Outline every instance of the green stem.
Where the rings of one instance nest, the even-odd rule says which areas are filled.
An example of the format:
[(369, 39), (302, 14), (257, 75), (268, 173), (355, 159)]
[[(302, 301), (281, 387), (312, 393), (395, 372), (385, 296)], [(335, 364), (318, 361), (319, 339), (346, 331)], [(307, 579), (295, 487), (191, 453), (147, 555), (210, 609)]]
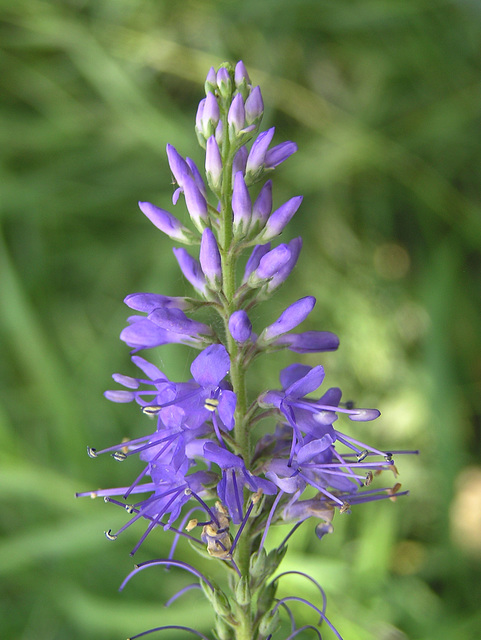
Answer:
[[(250, 459), (250, 442), (248, 426), (246, 421), (247, 403), (245, 368), (238, 345), (229, 332), (228, 323), (230, 316), (237, 308), (234, 298), (236, 290), (236, 270), (237, 256), (233, 246), (232, 178), (233, 149), (231, 147), (228, 135), (228, 123), (225, 117), (224, 126), (225, 135), (221, 152), (223, 163), (223, 172), (221, 202), (220, 249), (222, 264), (224, 305), (223, 316), (227, 346), (231, 362), (230, 377), (233, 390), (237, 398), (234, 435), (236, 453), (240, 455), (248, 466)], [(238, 607), (236, 618), (238, 622), (235, 632), (236, 640), (253, 640), (253, 624), (251, 603)], [(238, 542), (236, 550), (236, 561), (242, 576), (249, 577), (250, 547), (249, 522)]]

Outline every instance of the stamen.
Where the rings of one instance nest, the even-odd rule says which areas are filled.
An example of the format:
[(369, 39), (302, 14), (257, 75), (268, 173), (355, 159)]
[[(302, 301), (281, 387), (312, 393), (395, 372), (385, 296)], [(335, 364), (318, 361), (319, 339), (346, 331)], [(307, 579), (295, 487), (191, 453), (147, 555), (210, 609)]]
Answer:
[(373, 479), (373, 475), (372, 471), (369, 471), (366, 475), (365, 480), (364, 482), (365, 486), (369, 486), (371, 483)]
[(234, 469), (231, 470), (232, 475), (232, 479), (235, 497), (239, 514), (241, 519), (243, 518), (243, 513), (239, 491), (237, 484), (236, 475)]
[(254, 506), (258, 500), (258, 498), (255, 503), (251, 498), (251, 502), (248, 508), (245, 516), (237, 532), (233, 542), (230, 551), (231, 556), (237, 543), (244, 528), (248, 520)]
[(204, 640), (210, 640), (206, 636), (192, 628), (176, 625), (167, 625), (165, 626), (157, 627), (128, 638), (127, 640), (135, 640), (143, 636), (154, 632), (159, 631), (170, 629), (175, 629), (180, 630), (187, 631), (196, 635)]
[(91, 447), (88, 446), (87, 449), (88, 456), (91, 458), (96, 458), (97, 456), (97, 451), (95, 448)]
[(273, 583), (282, 577), (286, 575), (294, 574), (299, 575), (307, 579), (315, 585), (318, 589), (321, 595), (323, 603), (322, 611), (324, 614), (326, 609), (327, 603), (327, 598), (325, 593), (323, 589), (317, 581), (313, 578), (307, 574), (299, 571), (294, 570), (290, 570), (282, 573), (275, 577), (270, 583)]
[(215, 398), (207, 398), (204, 403), (204, 408), (209, 411), (214, 412), (218, 406), (219, 404), (219, 400)]
[(349, 512), (351, 505), (346, 500), (339, 509), (340, 513), (344, 513)]
[(261, 498), (263, 494), (262, 488), (257, 491), (251, 496), (251, 500), (253, 504), (257, 504)]
[(165, 603), (164, 607), (169, 607), (175, 600), (188, 591), (192, 589), (201, 589), (201, 585), (198, 583), (194, 583), (189, 585), (188, 585), (179, 591), (175, 594)]
[(278, 601), (273, 610), (274, 613), (279, 607), (282, 604), (286, 601), (292, 600), (304, 603), (316, 611), (321, 616), (321, 621), (324, 620), (339, 640), (342, 640), (342, 638), (337, 630), (321, 610), (307, 600), (299, 597), (293, 596), (287, 596)]
[(391, 501), (396, 501), (397, 497), (395, 494), (397, 494), (401, 488), (402, 485), (400, 483), (396, 483), (392, 488), (393, 489), (388, 489), (387, 492)]
[(127, 455), (126, 454), (119, 451), (118, 451), (110, 455), (117, 461), (120, 462), (124, 461), (127, 457)]
[(358, 462), (362, 462), (367, 456), (369, 452), (366, 450), (365, 450), (356, 455), (356, 457)]
[(189, 520), (189, 521), (185, 527), (185, 530), (190, 531), (197, 527), (198, 525), (198, 519), (194, 519), (196, 518)]
[(176, 566), (185, 569), (200, 579), (214, 592), (214, 588), (210, 581), (199, 571), (192, 566), (180, 560), (166, 559), (158, 559), (154, 560), (148, 561), (135, 565), (134, 570), (127, 576), (119, 587), (119, 591), (122, 591), (131, 578), (139, 572), (151, 566), (163, 565), (168, 566)]
[(150, 405), (142, 407), (142, 412), (150, 417), (154, 417), (158, 415), (162, 408), (163, 408), (162, 405)]
[(282, 490), (280, 490), (274, 501), (268, 516), (265, 527), (264, 532), (260, 544), (258, 552), (260, 552), (264, 545), (265, 540), (276, 508), (278, 504), (284, 493)]
[(300, 521), (296, 523), (281, 543), (278, 548), (279, 552), (286, 544), (289, 539), (295, 532), (303, 523), (307, 518), (305, 519)]
[[(207, 513), (211, 516), (212, 519), (216, 524), (218, 528), (220, 525), (219, 521), (215, 514), (208, 506), (195, 492), (191, 490), (191, 495), (200, 503)], [(217, 508), (217, 504), (221, 504), (216, 502), (216, 506)]]
[(114, 541), (116, 540), (118, 536), (116, 534), (112, 534), (110, 528), (109, 530), (104, 532), (104, 533), (108, 540)]

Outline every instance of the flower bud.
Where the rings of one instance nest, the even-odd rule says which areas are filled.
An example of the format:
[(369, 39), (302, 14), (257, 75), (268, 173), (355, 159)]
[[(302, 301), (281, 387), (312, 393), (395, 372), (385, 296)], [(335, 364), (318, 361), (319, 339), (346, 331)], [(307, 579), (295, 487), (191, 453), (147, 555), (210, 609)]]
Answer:
[(262, 118), (264, 110), (264, 106), (260, 89), (257, 85), (251, 92), (249, 96), (245, 102), (245, 112), (246, 122), (248, 125), (253, 124), (258, 124)]
[(237, 584), (235, 592), (236, 596), (236, 601), (240, 606), (248, 605), (251, 601), (251, 593), (249, 584), (249, 580), (246, 576), (242, 576)]
[(228, 113), (229, 136), (231, 140), (234, 140), (245, 126), (245, 112), (243, 100), (241, 94), (237, 94), (232, 101)]
[(220, 189), (222, 182), (222, 161), (218, 145), (215, 136), (211, 136), (207, 141), (206, 146), (206, 154), (205, 165), (207, 181), (214, 192), (218, 191)]
[(217, 291), (221, 289), (222, 283), (222, 271), (221, 258), (215, 236), (210, 228), (206, 228), (203, 232), (201, 242), (199, 259), (201, 267), (210, 288)]
[(233, 338), (240, 343), (246, 342), (250, 338), (252, 331), (252, 325), (248, 316), (244, 310), (237, 310), (229, 317), (229, 330)]
[(217, 88), (217, 84), (216, 73), (214, 67), (211, 67), (207, 75), (205, 83), (205, 90), (206, 94), (209, 92), (214, 92)]
[(278, 584), (276, 580), (267, 584), (263, 587), (258, 597), (257, 603), (257, 607), (259, 612), (264, 613), (272, 607), (276, 593)]
[(250, 224), (252, 213), (252, 206), (249, 192), (246, 186), (242, 172), (235, 173), (232, 197), (233, 223), (234, 234), (245, 235)]
[(218, 640), (232, 640), (232, 630), (230, 626), (226, 623), (222, 617), (216, 615), (215, 629), (216, 635), (217, 633)]
[(195, 237), (190, 230), (180, 223), (178, 219), (166, 210), (159, 208), (148, 202), (139, 202), (139, 207), (146, 217), (159, 229), (171, 238), (185, 244), (193, 244), (195, 241)]
[(250, 79), (247, 71), (243, 61), (239, 61), (236, 65), (234, 73), (234, 79), (237, 90), (242, 86), (250, 84)]
[(250, 568), (249, 572), (251, 577), (255, 580), (261, 580), (267, 575), (266, 571), (267, 565), (267, 553), (263, 547), (259, 552), (252, 554), (250, 558)]
[(212, 599), (212, 605), (214, 610), (216, 614), (222, 617), (230, 616), (231, 610), (227, 596), (223, 592), (222, 590), (217, 588), (214, 591)]
[(280, 618), (277, 608), (274, 612), (269, 612), (264, 615), (261, 620), (259, 626), (259, 631), (260, 635), (266, 637), (272, 635), (276, 631), (280, 624)]
[(225, 67), (221, 67), (218, 71), (216, 77), (218, 90), (220, 95), (225, 99), (230, 99), (232, 91), (232, 81), (229, 72)]

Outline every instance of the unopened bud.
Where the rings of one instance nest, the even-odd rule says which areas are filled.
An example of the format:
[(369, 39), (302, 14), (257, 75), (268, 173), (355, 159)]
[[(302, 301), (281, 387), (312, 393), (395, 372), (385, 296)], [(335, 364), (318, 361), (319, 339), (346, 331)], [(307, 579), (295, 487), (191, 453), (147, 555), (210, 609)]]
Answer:
[(239, 605), (243, 606), (249, 604), (251, 601), (251, 593), (250, 589), (249, 580), (246, 576), (242, 576), (237, 584), (235, 592), (236, 596), (236, 601)]
[(226, 595), (219, 589), (215, 589), (213, 594), (212, 603), (214, 610), (219, 616), (224, 617), (231, 615), (231, 609)]
[(269, 612), (263, 616), (260, 622), (259, 627), (259, 632), (261, 636), (268, 636), (272, 634), (276, 631), (279, 626), (280, 622), (278, 610), (273, 613)]

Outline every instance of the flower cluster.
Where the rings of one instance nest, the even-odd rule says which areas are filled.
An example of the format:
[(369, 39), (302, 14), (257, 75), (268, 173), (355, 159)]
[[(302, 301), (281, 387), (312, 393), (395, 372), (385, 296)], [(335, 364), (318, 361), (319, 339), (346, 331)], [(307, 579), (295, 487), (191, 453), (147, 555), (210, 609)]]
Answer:
[[(306, 296), (290, 304), (274, 322), (254, 333), (251, 319), (254, 306), (269, 299), (295, 268), (302, 245), (301, 238), (273, 245), (298, 210), (303, 196), (294, 196), (274, 209), (270, 174), (298, 149), (292, 141), (272, 145), (275, 129), (260, 130), (264, 107), (260, 89), (252, 86), (243, 62), (209, 70), (205, 84), (206, 97), (200, 102), (195, 121), (196, 136), (205, 153), (205, 171), (168, 144), (167, 156), (176, 185), (172, 204), (185, 205), (191, 224), (186, 226), (170, 212), (148, 202), (139, 202), (140, 211), (169, 238), (193, 249), (173, 248), (180, 270), (195, 291), (193, 297), (169, 297), (156, 293), (133, 293), (124, 302), (134, 311), (120, 337), (132, 350), (131, 360), (141, 373), (137, 377), (115, 374), (113, 380), (124, 388), (105, 392), (106, 398), (117, 403), (135, 402), (150, 420), (146, 434), (102, 450), (87, 449), (91, 458), (109, 452), (119, 462), (135, 455), (146, 465), (129, 486), (77, 494), (99, 496), (126, 509), (132, 517), (117, 532), (105, 532), (111, 541), (138, 519), (148, 524), (131, 553), (135, 553), (150, 532), (158, 526), (176, 533), (169, 558), (138, 565), (128, 579), (146, 566), (167, 564), (181, 567), (196, 575), (216, 614), (215, 633), (220, 640), (270, 638), (278, 627), (279, 607), (291, 598), (275, 599), (278, 577), (270, 580), (285, 553), (287, 540), (303, 521), (314, 518), (318, 538), (332, 531), (334, 511), (347, 512), (360, 503), (401, 495), (393, 454), (407, 452), (384, 452), (353, 438), (336, 425), (342, 415), (355, 422), (372, 421), (380, 412), (343, 403), (339, 388), (328, 388), (317, 400), (312, 396), (324, 382), (324, 367), (294, 363), (280, 372), (280, 389), (266, 390), (249, 402), (246, 390), (246, 373), (257, 356), (285, 348), (298, 354), (337, 350), (338, 337), (329, 331), (295, 331), (314, 309), (315, 297)], [(179, 537), (186, 537), (222, 563), (233, 576), (230, 594), (213, 585), (206, 576), (174, 557)], [(190, 365), (191, 380), (177, 382), (137, 353), (171, 343), (185, 344), (201, 351)], [(268, 554), (263, 547), (272, 524), (291, 523), (285, 542)], [(367, 488), (383, 470), (391, 478), (386, 487)], [(251, 431), (261, 420), (272, 427), (254, 442)], [(242, 281), (236, 282), (237, 264), (246, 255)], [(212, 312), (212, 322), (199, 321), (195, 315), (202, 310), (202, 318)], [(322, 610), (307, 602), (329, 624)], [(301, 629), (294, 626), (289, 638), (297, 636)]]

